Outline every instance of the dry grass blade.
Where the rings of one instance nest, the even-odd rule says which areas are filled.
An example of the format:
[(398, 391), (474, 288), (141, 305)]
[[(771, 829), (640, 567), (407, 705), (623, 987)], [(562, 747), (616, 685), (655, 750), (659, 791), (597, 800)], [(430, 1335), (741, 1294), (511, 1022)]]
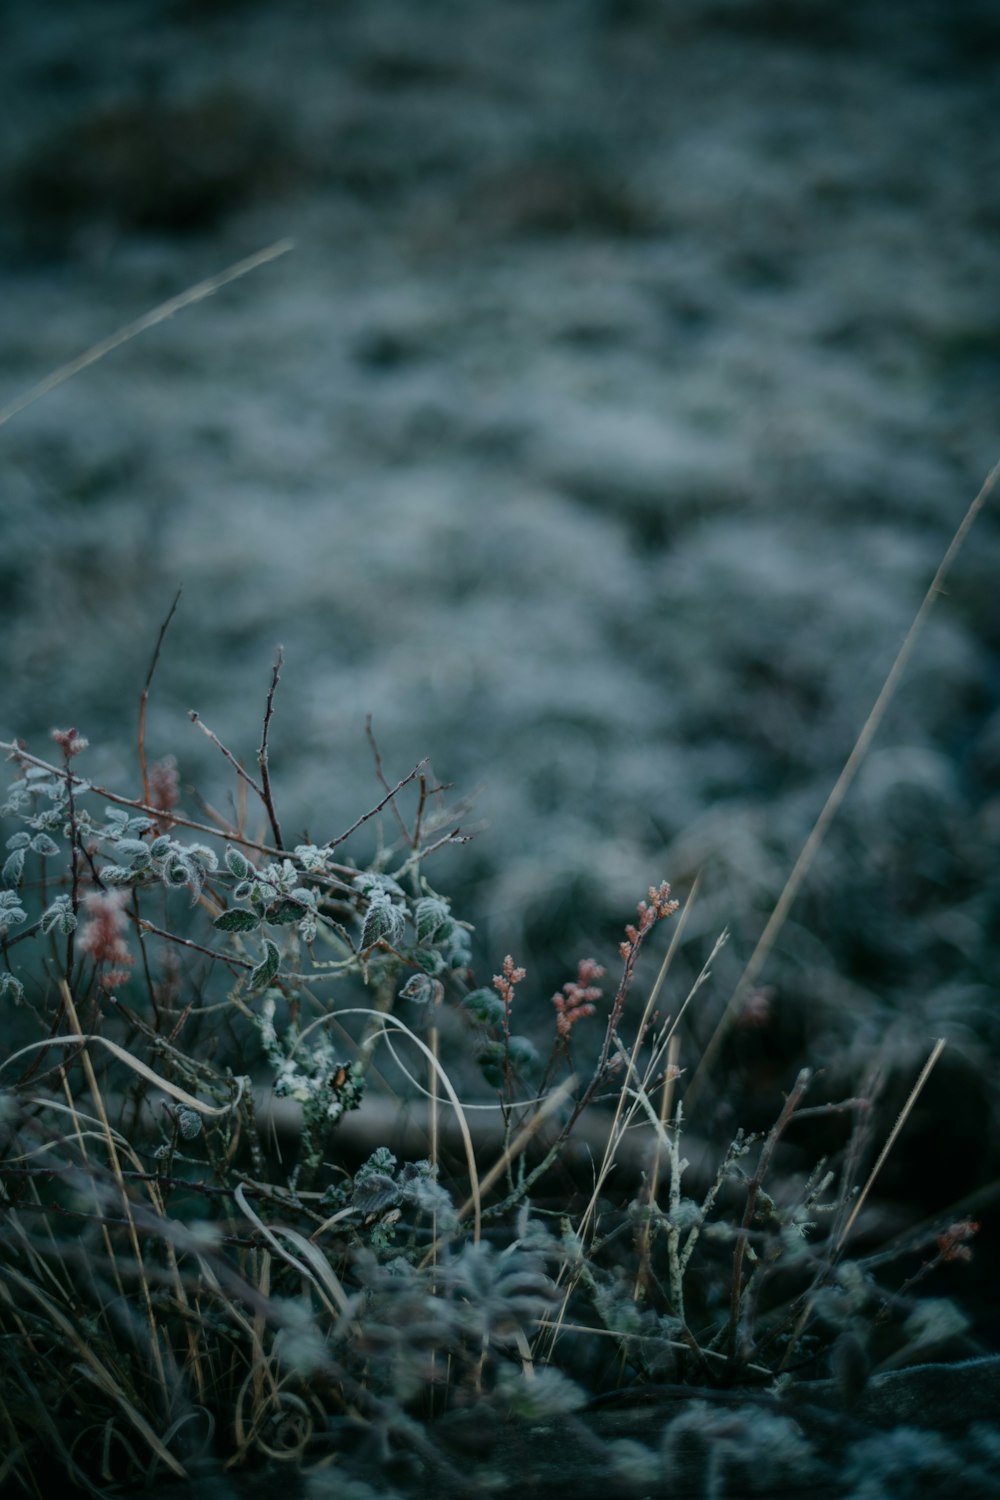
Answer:
[[(246, 1199), (244, 1184), (240, 1183), (235, 1187), (233, 1196), (240, 1210), (280, 1257), (315, 1287), (329, 1313), (336, 1318), (347, 1307), (347, 1299), (339, 1282), (317, 1249), (295, 1231), (282, 1226), (269, 1226), (257, 1215)], [(287, 1235), (307, 1257), (308, 1265), (283, 1247), (279, 1238), (281, 1234)]]
[(916, 1103), (931, 1073), (946, 1045), (945, 1039), (938, 1038), (895, 1123), (859, 1195), (847, 1220), (837, 1237), (835, 1249), (838, 1253), (843, 1248), (885, 1162)]
[(854, 746), (809, 835), (696, 1070), (687, 1093), (689, 1111), (693, 1106), (723, 1042), (742, 996), (760, 974), (828, 830), (847, 793), (896, 692), (920, 634), (971, 529), (1000, 479), (1000, 460), (985, 479), (950, 542)]
[(234, 1111), (243, 1097), (244, 1079), (236, 1080), (236, 1096), (232, 1102), (222, 1106), (207, 1105), (179, 1086), (162, 1077), (133, 1054), (109, 1039), (98, 1034), (86, 1034), (81, 1031), (69, 1037), (55, 1037), (27, 1045), (0, 1063), (1, 1070), (35, 1051), (64, 1046), (79, 1048), (81, 1043), (101, 1045), (142, 1078), (168, 1094), (187, 1107), (206, 1117), (222, 1117)]
[(299, 1050), (310, 1034), (320, 1027), (341, 1017), (356, 1015), (368, 1018), (378, 1024), (374, 1039), (393, 1030), (407, 1037), (419, 1050), (436, 1073), (442, 1084), (455, 1113), (461, 1134), (469, 1173), (471, 1193), (469, 1201), (474, 1211), (473, 1239), (476, 1244), (481, 1239), (482, 1200), (476, 1158), (471, 1134), (463, 1106), (446, 1072), (429, 1047), (404, 1023), (370, 1007), (351, 1007), (332, 1015), (324, 1016), (313, 1022), (302, 1031), (295, 1047)]
[[(81, 1063), (105, 1136), (112, 1169), (127, 1224), (129, 1240), (142, 1291), (149, 1331), (151, 1352), (161, 1388), (165, 1409), (169, 1407), (169, 1394), (160, 1341), (160, 1333), (148, 1281), (145, 1273), (144, 1262), (129, 1195), (123, 1174), (118, 1150), (106, 1111), (103, 1096), (88, 1052), (85, 1047), (81, 1054)], [(84, 1040), (72, 993), (68, 984), (62, 980), (61, 987), (66, 1013), (78, 1041)]]
[(0, 410), (0, 426), (82, 371), (149, 329), (167, 320), (187, 307), (204, 300), (226, 285), (244, 276), (293, 249), (295, 241), (285, 238), (234, 264), (216, 275), (198, 283), (121, 328), (57, 370)]
[(167, 1450), (145, 1417), (138, 1410), (78, 1332), (72, 1321), (39, 1287), (12, 1267), (5, 1267), (3, 1274), (28, 1297), (37, 1303), (78, 1353), (90, 1377), (96, 1385), (118, 1405), (130, 1423), (160, 1460), (179, 1478), (187, 1480), (187, 1472), (177, 1459)]
[[(558, 1088), (545, 1098), (538, 1110), (507, 1147), (502, 1155), (479, 1181), (480, 1196), (485, 1195), (506, 1170), (510, 1163), (517, 1159), (540, 1128), (572, 1093), (577, 1083), (576, 1075), (570, 1075)], [(459, 1210), (458, 1218), (463, 1220), (474, 1205), (474, 1199), (470, 1196)]]

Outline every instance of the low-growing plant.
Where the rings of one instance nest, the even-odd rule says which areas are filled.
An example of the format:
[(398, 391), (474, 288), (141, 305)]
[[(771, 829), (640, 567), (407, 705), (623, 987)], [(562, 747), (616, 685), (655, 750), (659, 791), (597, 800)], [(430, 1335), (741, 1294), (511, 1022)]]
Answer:
[[(507, 954), (489, 984), (476, 981), (469, 924), (433, 881), (434, 853), (465, 839), (426, 763), (389, 784), (374, 806), (332, 836), (326, 808), (300, 843), (285, 839), (270, 774), (269, 738), (282, 658), (271, 673), (255, 775), (199, 720), (238, 778), (229, 816), (182, 790), (175, 760), (147, 764), (142, 696), (137, 794), (97, 786), (87, 777), (87, 741), (75, 728), (54, 730), (51, 753), (11, 741), (0, 912), (1, 988), (10, 1047), (0, 1062), (0, 1317), (2, 1481), (40, 1498), (58, 1475), (91, 1492), (195, 1474), (208, 1459), (233, 1469), (269, 1463), (357, 1476), (383, 1469), (405, 1487), (411, 1462), (444, 1490), (464, 1488), (442, 1434), (463, 1414), (556, 1418), (625, 1388), (688, 1384), (704, 1392), (777, 1387), (831, 1370), (847, 1395), (863, 1386), (868, 1366), (940, 1347), (965, 1331), (956, 1305), (920, 1295), (932, 1270), (968, 1257), (977, 1225), (968, 1217), (883, 1233), (872, 1189), (907, 1109), (879, 1153), (877, 1075), (847, 1098), (830, 1098), (807, 1068), (791, 1079), (770, 1131), (717, 1140), (687, 1130), (685, 1018), (708, 980), (723, 934), (688, 994), (666, 999), (686, 916), (666, 882), (651, 884), (611, 961), (587, 956), (548, 1003), (547, 1057), (526, 969)], [(383, 1100), (408, 1100), (422, 1147), (403, 1160), (394, 1133), (345, 1149), (345, 1122)], [(836, 1147), (806, 1168), (802, 1161), (819, 1126)], [(673, 937), (655, 977), (647, 962), (664, 929)], [(360, 862), (350, 851), (377, 826), (376, 850)], [(910, 1095), (911, 1106), (941, 1049), (937, 1044)]]

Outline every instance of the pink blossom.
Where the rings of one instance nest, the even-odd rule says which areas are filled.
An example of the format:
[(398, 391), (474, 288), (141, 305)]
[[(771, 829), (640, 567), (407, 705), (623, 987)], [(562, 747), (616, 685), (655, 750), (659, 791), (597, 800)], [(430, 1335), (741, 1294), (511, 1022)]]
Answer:
[(136, 963), (122, 935), (126, 927), (125, 905), (128, 894), (123, 890), (113, 890), (105, 892), (93, 892), (83, 897), (82, 904), (91, 917), (81, 929), (77, 938), (78, 948), (91, 955), (97, 965), (111, 966), (100, 976), (101, 987), (108, 991), (130, 980), (129, 969)]

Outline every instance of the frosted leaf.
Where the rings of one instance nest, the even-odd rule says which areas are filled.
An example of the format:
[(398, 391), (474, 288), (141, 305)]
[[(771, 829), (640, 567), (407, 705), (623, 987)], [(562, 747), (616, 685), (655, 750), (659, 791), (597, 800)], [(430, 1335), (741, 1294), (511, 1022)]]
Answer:
[(500, 1025), (506, 1012), (502, 999), (493, 989), (479, 988), (465, 996), (462, 1002), (463, 1006), (468, 1009), (481, 1021), (487, 1024)]
[(114, 853), (117, 860), (135, 870), (145, 868), (151, 863), (152, 857), (150, 847), (142, 841), (124, 838), (116, 842)]
[(241, 908), (235, 908), (223, 913), (213, 921), (213, 925), (217, 930), (228, 932), (246, 932), (256, 930), (260, 924), (260, 919), (257, 914)]
[(304, 870), (308, 872), (316, 872), (324, 869), (328, 855), (328, 851), (318, 846), (310, 845), (298, 845), (294, 850), (294, 855)]
[(25, 851), (23, 847), (14, 849), (5, 862), (2, 869), (2, 878), (5, 884), (10, 887), (18, 887), (22, 878), (25, 859)]
[(391, 1177), (383, 1173), (373, 1171), (366, 1174), (360, 1181), (356, 1181), (351, 1201), (353, 1207), (364, 1213), (380, 1212), (396, 1203), (400, 1197), (400, 1188)]
[(74, 930), (77, 924), (77, 918), (72, 909), (69, 895), (61, 895), (45, 911), (40, 920), (40, 929), (43, 934), (47, 934), (56, 928), (65, 936)]
[(385, 1146), (377, 1148), (358, 1169), (354, 1178), (355, 1187), (369, 1175), (376, 1173), (392, 1175), (395, 1171), (398, 1164), (396, 1156)]
[(18, 832), (11, 836), (6, 843), (6, 847), (11, 850), (24, 849), (31, 843), (30, 835), (23, 832)]
[(265, 919), (270, 925), (289, 925), (300, 920), (302, 913), (302, 909), (298, 902), (286, 899), (278, 903), (267, 911)]
[(177, 1112), (177, 1122), (180, 1134), (184, 1140), (193, 1140), (202, 1133), (203, 1123), (200, 1114), (190, 1108), (180, 1107)]
[(192, 844), (185, 850), (188, 860), (205, 872), (214, 873), (218, 868), (218, 857), (210, 847), (198, 844)]
[(457, 1213), (452, 1199), (446, 1188), (427, 1173), (417, 1175), (403, 1187), (403, 1197), (423, 1213), (437, 1217), (439, 1232), (448, 1232), (457, 1225)]
[(20, 1004), (24, 996), (24, 988), (22, 983), (9, 972), (0, 972), (0, 999), (10, 997), (15, 1004)]
[(368, 872), (362, 872), (353, 880), (353, 888), (365, 894), (374, 894), (379, 892), (405, 899), (405, 893), (402, 887), (391, 877), (382, 873)]
[(239, 880), (246, 880), (252, 872), (252, 866), (242, 852), (230, 846), (226, 847), (224, 857), (227, 868), (232, 875)]
[(20, 924), (26, 920), (26, 913), (20, 904), (20, 898), (12, 891), (2, 891), (0, 895), (0, 931), (9, 926)]
[(373, 889), (370, 896), (368, 910), (365, 917), (360, 944), (363, 951), (381, 940), (386, 940), (394, 945), (399, 942), (405, 932), (405, 915), (403, 910), (393, 905), (388, 893), (379, 889)]
[(446, 902), (434, 897), (427, 897), (416, 901), (414, 908), (414, 916), (418, 942), (432, 940), (443, 924), (449, 920), (449, 908)]
[(434, 984), (431, 978), (422, 972), (411, 976), (399, 992), (399, 997), (421, 1005), (429, 1003), (434, 998)]
[(38, 832), (30, 841), (30, 846), (33, 851), (44, 857), (58, 855), (60, 851), (58, 844), (44, 832)]
[(436, 948), (413, 950), (410, 955), (412, 960), (424, 974), (434, 976), (440, 974), (446, 966), (445, 956)]
[(529, 1071), (537, 1065), (539, 1059), (537, 1050), (533, 1043), (526, 1037), (518, 1035), (510, 1037), (509, 1048), (509, 1055), (512, 1066), (520, 1071)]
[(249, 978), (249, 986), (252, 990), (262, 988), (268, 984), (278, 972), (280, 957), (278, 948), (270, 939), (264, 938), (265, 956), (261, 961), (252, 971)]

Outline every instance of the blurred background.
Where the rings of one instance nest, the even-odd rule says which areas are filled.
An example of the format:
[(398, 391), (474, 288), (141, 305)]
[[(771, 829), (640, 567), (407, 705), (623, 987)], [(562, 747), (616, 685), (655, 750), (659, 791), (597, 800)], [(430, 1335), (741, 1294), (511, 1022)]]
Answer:
[[(179, 583), (185, 589), (154, 682), (147, 735), (150, 758), (176, 754), (183, 782), (224, 808), (230, 770), (185, 716), (194, 707), (237, 754), (253, 760), (275, 646), (286, 649), (270, 762), (288, 837), (331, 838), (380, 795), (363, 727), (370, 712), (390, 781), (429, 755), (436, 775), (475, 797), (472, 845), (440, 854), (426, 871), (476, 929), (481, 983), (509, 950), (526, 966), (537, 1012), (585, 953), (614, 965), (619, 932), (650, 883), (668, 878), (682, 897), (704, 871), (679, 985), (726, 925), (733, 935), (694, 1026), (707, 1035), (868, 712), (949, 538), (997, 456), (1000, 383), (1000, 12), (986, 0), (490, 0), (6, 0), (0, 15), (0, 405), (153, 305), (287, 234), (297, 249), (139, 338), (11, 420), (0, 432), (0, 737), (21, 736), (44, 755), (51, 726), (74, 724), (92, 740), (84, 773), (134, 792), (137, 701), (159, 628)], [(981, 519), (771, 961), (733, 1063), (773, 1101), (800, 1054), (849, 1080), (888, 1029), (904, 1068), (947, 1034), (932, 1107), (949, 1113), (968, 1187), (997, 1166), (987, 1057), (996, 1053), (1000, 886), (1000, 518), (995, 505)]]

